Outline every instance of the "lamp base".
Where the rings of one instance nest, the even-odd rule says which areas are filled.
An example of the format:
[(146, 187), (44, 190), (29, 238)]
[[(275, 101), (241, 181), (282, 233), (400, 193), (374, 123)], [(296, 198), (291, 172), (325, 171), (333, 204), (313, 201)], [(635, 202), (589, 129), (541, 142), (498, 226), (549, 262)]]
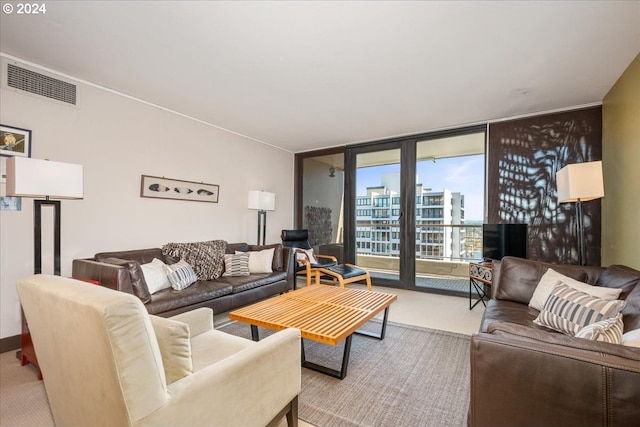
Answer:
[(581, 267), (586, 265), (586, 255), (584, 241), (584, 230), (583, 211), (583, 207), (582, 202), (579, 198), (576, 203), (576, 222), (577, 228), (578, 250), (578, 263)]
[(34, 274), (38, 274), (42, 273), (42, 206), (52, 205), (54, 209), (54, 236), (54, 275), (61, 275), (61, 239), (60, 235), (61, 225), (61, 202), (58, 200), (47, 200), (34, 200)]
[(264, 210), (259, 210), (258, 213), (258, 223), (257, 240), (257, 244), (260, 245), (265, 245), (266, 229), (266, 213), (268, 213)]

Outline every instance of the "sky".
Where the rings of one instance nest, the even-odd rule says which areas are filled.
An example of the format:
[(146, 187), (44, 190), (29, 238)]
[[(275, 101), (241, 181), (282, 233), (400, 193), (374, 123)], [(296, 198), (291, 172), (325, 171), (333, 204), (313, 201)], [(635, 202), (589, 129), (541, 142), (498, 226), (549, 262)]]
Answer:
[[(484, 216), (483, 212), (484, 206), (484, 155), (469, 156), (438, 159), (435, 163), (431, 160), (418, 162), (417, 166), (418, 183), (422, 183), (424, 189), (430, 188), (435, 192), (441, 191), (445, 188), (452, 192), (461, 192), (465, 197), (465, 221), (473, 220), (482, 221)], [(399, 164), (362, 168), (358, 169), (356, 181), (357, 195), (365, 195), (367, 187), (377, 186), (381, 185), (381, 175), (385, 173), (397, 173), (401, 170)]]

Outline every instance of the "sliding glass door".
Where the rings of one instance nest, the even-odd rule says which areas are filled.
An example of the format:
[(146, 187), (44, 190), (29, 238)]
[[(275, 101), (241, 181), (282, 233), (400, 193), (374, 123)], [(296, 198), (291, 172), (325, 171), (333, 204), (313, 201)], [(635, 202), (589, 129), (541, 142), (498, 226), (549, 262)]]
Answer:
[[(345, 155), (345, 246), (346, 256), (369, 270), (376, 284), (444, 293), (468, 292), (468, 260), (476, 258), (480, 247), (480, 232), (484, 213), (485, 127), (478, 127), (452, 132), (422, 135), (369, 144), (347, 147)], [(473, 213), (469, 224), (467, 212)]]
[(345, 220), (347, 235), (345, 246), (346, 255), (358, 265), (368, 269), (374, 282), (381, 285), (399, 287), (406, 287), (413, 282), (413, 248), (412, 215), (407, 215), (407, 211), (412, 209), (413, 199), (412, 185), (407, 183), (413, 180), (414, 164), (406, 161), (414, 156), (414, 145), (401, 141), (394, 141), (383, 144), (363, 145), (347, 149), (345, 155), (345, 167), (346, 177), (345, 199), (349, 204), (345, 212)]
[(394, 139), (385, 141), (352, 145), (345, 148), (297, 155), (296, 227), (314, 229), (317, 224), (325, 224), (314, 234), (315, 244), (340, 255), (341, 261), (357, 264), (370, 270), (374, 284), (445, 293), (468, 293), (468, 261), (479, 257), (481, 246), (481, 225), (484, 219), (485, 203), (485, 125), (471, 128)]
[(401, 242), (400, 223), (403, 213), (401, 208), (402, 202), (400, 179), (401, 175), (400, 149), (394, 149), (356, 154), (356, 195), (355, 202), (356, 206), (355, 231), (356, 264), (370, 268), (374, 278), (382, 278), (393, 281), (400, 281), (400, 267), (399, 263)]
[(468, 261), (481, 258), (481, 233), (484, 216), (485, 166), (485, 132), (483, 131), (459, 135), (434, 137), (421, 139), (416, 144), (416, 236), (415, 259), (416, 268), (415, 287), (446, 293), (467, 292)]

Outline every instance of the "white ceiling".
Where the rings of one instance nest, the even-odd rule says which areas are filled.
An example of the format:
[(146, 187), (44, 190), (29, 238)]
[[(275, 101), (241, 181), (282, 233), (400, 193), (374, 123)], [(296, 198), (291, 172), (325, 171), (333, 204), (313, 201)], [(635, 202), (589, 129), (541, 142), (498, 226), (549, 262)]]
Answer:
[(127, 94), (288, 151), (295, 152), (433, 130), (600, 102), (614, 83), (640, 51), (640, 1), (555, 1), (499, 2), (378, 1), (374, 2), (304, 1), (253, 2), (227, 1), (47, 1), (45, 15), (0, 14), (0, 49), (3, 54)]

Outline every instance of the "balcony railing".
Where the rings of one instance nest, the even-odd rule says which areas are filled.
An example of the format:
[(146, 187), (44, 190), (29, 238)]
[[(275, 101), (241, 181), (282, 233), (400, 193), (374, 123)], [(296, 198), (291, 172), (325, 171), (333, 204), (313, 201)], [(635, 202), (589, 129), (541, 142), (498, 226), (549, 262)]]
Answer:
[[(482, 250), (482, 225), (458, 224), (417, 224), (416, 228), (415, 241), (415, 255), (417, 260), (427, 260), (457, 262), (466, 262), (481, 258)], [(398, 250), (400, 226), (396, 224), (385, 224), (378, 222), (358, 222), (356, 236), (356, 256), (397, 257)]]

